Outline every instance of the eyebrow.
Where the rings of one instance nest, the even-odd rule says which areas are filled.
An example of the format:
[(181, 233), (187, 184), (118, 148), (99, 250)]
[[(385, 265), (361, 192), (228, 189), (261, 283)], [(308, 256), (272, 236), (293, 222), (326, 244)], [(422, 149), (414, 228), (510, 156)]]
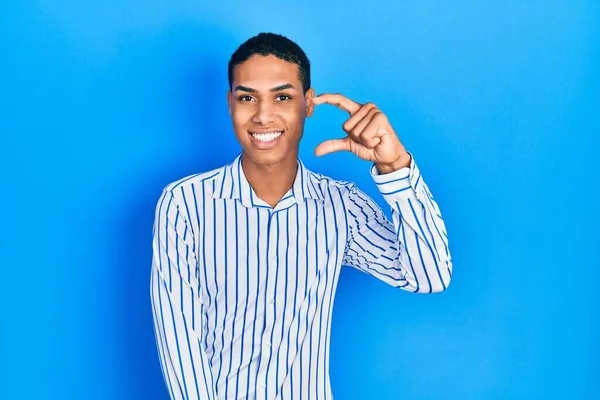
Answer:
[[(295, 89), (293, 85), (289, 83), (288, 83), (269, 89), (270, 92), (274, 92), (286, 89)], [(255, 93), (258, 91), (255, 89), (251, 88), (240, 85), (236, 86), (235, 91), (241, 91), (253, 93)]]

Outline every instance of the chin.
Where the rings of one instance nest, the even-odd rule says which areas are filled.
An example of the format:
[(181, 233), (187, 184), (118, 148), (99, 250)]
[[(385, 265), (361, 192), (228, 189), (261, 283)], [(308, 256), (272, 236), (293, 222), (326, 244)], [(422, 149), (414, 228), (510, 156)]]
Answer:
[(287, 153), (280, 151), (267, 151), (261, 150), (251, 149), (246, 152), (251, 159), (257, 164), (267, 165), (274, 164), (281, 162), (285, 157)]
[(275, 144), (268, 144), (258, 143), (253, 139), (240, 141), (244, 151), (249, 158), (257, 164), (273, 164), (278, 163), (288, 158), (293, 156), (294, 153), (293, 144), (288, 141), (285, 132)]

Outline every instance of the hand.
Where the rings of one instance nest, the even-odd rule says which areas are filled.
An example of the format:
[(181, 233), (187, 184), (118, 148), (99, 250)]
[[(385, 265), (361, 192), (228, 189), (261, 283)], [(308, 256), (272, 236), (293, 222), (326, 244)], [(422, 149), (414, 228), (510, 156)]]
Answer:
[(400, 141), (385, 115), (372, 103), (360, 104), (351, 100), (340, 94), (322, 94), (313, 98), (313, 105), (330, 104), (350, 113), (350, 118), (341, 126), (348, 136), (344, 138), (328, 140), (318, 145), (315, 149), (315, 155), (319, 156), (338, 151), (350, 151), (361, 159), (374, 162), (382, 173), (390, 172), (410, 165), (410, 156)]

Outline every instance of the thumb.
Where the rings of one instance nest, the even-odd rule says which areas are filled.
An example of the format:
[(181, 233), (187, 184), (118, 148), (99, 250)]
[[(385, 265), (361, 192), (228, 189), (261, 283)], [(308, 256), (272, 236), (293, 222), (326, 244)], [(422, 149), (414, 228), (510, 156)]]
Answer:
[(351, 151), (351, 147), (350, 143), (351, 139), (348, 137), (340, 139), (333, 139), (325, 141), (320, 144), (315, 148), (314, 152), (317, 157), (334, 152), (341, 151)]

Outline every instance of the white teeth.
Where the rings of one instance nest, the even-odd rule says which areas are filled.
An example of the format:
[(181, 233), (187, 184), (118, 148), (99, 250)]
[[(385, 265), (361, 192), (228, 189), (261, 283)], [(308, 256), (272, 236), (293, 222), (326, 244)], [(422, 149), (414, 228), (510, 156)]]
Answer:
[(282, 133), (281, 131), (279, 132), (275, 132), (263, 134), (253, 133), (250, 134), (256, 139), (263, 142), (268, 142), (273, 140), (280, 136)]

